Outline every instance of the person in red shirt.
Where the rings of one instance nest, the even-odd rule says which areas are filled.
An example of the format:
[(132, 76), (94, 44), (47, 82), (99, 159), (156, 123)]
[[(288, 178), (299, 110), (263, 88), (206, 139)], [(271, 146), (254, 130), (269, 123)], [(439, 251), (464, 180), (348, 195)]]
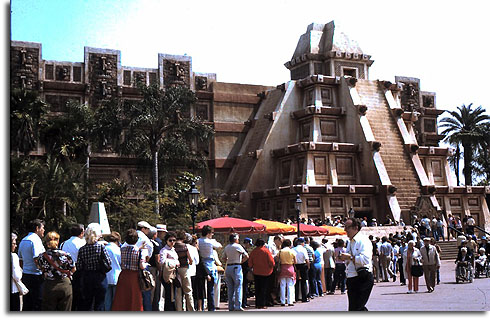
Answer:
[(266, 300), (269, 289), (268, 290), (269, 279), (271, 276), (275, 263), (273, 258), (269, 250), (264, 246), (265, 242), (262, 238), (258, 238), (255, 243), (256, 248), (251, 252), (249, 257), (248, 264), (253, 271), (256, 293), (256, 309), (266, 309)]

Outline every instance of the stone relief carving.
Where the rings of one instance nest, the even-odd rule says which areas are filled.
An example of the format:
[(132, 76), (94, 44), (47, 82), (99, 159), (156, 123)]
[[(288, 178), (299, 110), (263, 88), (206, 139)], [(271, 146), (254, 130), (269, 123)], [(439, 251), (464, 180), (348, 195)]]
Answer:
[(196, 90), (206, 90), (207, 88), (207, 78), (205, 77), (200, 76), (196, 76), (195, 84)]

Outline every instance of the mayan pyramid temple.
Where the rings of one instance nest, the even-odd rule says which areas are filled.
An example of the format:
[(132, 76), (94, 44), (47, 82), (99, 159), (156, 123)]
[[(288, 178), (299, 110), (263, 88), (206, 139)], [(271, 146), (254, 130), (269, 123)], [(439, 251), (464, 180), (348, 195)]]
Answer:
[[(436, 107), (436, 93), (422, 90), (419, 78), (398, 76), (393, 81), (369, 80), (369, 70), (374, 61), (356, 42), (337, 29), (332, 21), (325, 24), (312, 23), (300, 38), (291, 59), (283, 65), (290, 70), (290, 79), (277, 87), (219, 82), (215, 73), (193, 72), (191, 56), (159, 54), (156, 69), (121, 66), (121, 54), (119, 50), (85, 47), (84, 62), (51, 61), (42, 59), (40, 43), (11, 41), (11, 86), (36, 89), (55, 110), (62, 112), (67, 101), (75, 100), (93, 105), (112, 97), (135, 99), (139, 95), (134, 85), (136, 78), (148, 84), (156, 83), (163, 87), (170, 84), (183, 84), (194, 90), (199, 100), (192, 111), (214, 127), (215, 135), (209, 146), (198, 146), (207, 150), (209, 173), (199, 185), (201, 193), (207, 195), (217, 188), (243, 202), (242, 217), (281, 220), (296, 216), (295, 203), (298, 193), (302, 201), (301, 217), (324, 220), (333, 216), (347, 217), (352, 209), (355, 216), (384, 221), (388, 217), (395, 221), (402, 219), (409, 225), (414, 214), (441, 217), (446, 221), (448, 215), (472, 215), (479, 227), (490, 227), (490, 215), (486, 200), (490, 186), (456, 186), (447, 159), (454, 151), (441, 145), (442, 136), (438, 134), (438, 117), (445, 111)], [(96, 183), (118, 178), (127, 180), (150, 179), (151, 169), (139, 161), (104, 150), (93, 152), (91, 177)], [(36, 153), (44, 153), (41, 146)]]

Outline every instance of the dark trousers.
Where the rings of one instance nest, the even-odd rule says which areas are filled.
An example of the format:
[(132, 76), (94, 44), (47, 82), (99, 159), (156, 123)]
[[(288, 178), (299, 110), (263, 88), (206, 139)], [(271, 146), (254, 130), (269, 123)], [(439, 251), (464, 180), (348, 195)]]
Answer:
[(244, 265), (242, 264), (243, 281), (242, 290), (242, 307), (244, 308), (248, 306), (248, 301), (247, 303), (248, 297), (248, 289), (250, 282), (247, 278), (248, 269), (248, 265), (244, 269)]
[(212, 275), (210, 281), (207, 281), (207, 301), (208, 311), (215, 311), (214, 298), (214, 278)]
[(271, 307), (274, 303), (274, 298), (278, 298), (279, 297), (278, 290), (277, 274), (275, 270), (274, 270), (267, 280), (268, 283), (267, 288), (268, 289), (266, 295), (266, 305)]
[(308, 270), (308, 284), (309, 286), (308, 297), (312, 297), (312, 295), (316, 294), (314, 288), (315, 290), (314, 277), (314, 271), (313, 262), (312, 264), (311, 262), (310, 267)]
[(105, 311), (105, 299), (106, 289), (103, 283), (105, 279), (106, 274), (101, 272), (95, 271), (81, 271), (81, 293), (82, 297), (80, 302), (79, 311)]
[[(173, 284), (169, 282), (162, 282), (163, 288), (164, 286), (165, 296), (164, 295), (165, 302), (164, 307), (164, 311), (176, 311), (175, 303), (175, 299), (176, 295), (175, 294), (175, 290)], [(172, 301), (172, 300), (172, 295), (174, 299), (174, 301)], [(209, 296), (208, 298), (208, 305), (209, 303)]]
[(10, 311), (20, 311), (20, 296), (18, 292), (16, 293), (11, 293), (10, 296)]
[(265, 307), (267, 302), (266, 303), (267, 294), (269, 293), (268, 289), (268, 285), (270, 276), (268, 276), (254, 275), (255, 286), (256, 306), (257, 308), (264, 307)]
[(297, 273), (299, 274), (296, 281), (295, 288), (295, 295), (296, 301), (299, 301), (299, 294), (301, 288), (301, 292), (302, 302), (306, 302), (308, 298), (307, 286), (308, 276), (308, 268), (306, 263), (302, 264), (296, 264)]
[(324, 270), (326, 286), (326, 292), (333, 292), (334, 290), (333, 286), (332, 288), (334, 272), (334, 268), (325, 268)]
[(78, 311), (81, 303), (81, 296), (82, 298), (81, 289), (81, 272), (77, 270), (72, 276), (72, 292), (73, 296), (72, 303), (72, 311)]
[(24, 274), (22, 278), (22, 281), (27, 288), (29, 289), (29, 293), (23, 297), (23, 306), (22, 311), (41, 311), (42, 299), (42, 293), (44, 280), (42, 275)]
[(349, 307), (348, 310), (351, 311), (369, 311), (365, 306), (368, 300), (374, 284), (374, 279), (372, 273), (368, 273), (365, 277), (355, 276), (357, 277), (348, 278), (346, 282), (347, 283)]
[(334, 279), (331, 292), (335, 292), (335, 290), (340, 283), (341, 292), (345, 292), (346, 278), (346, 267), (344, 263), (336, 263), (336, 265), (334, 273)]
[(400, 275), (400, 283), (404, 283), (406, 282), (405, 280), (403, 264), (403, 259), (401, 256), (397, 261), (399, 273)]

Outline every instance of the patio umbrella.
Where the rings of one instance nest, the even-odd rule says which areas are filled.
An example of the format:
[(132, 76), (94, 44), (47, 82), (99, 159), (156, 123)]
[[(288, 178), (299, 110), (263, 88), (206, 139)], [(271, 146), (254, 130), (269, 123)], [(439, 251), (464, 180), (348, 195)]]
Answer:
[(316, 226), (304, 224), (300, 224), (300, 235), (303, 236), (312, 236), (329, 235), (329, 231), (326, 229), (320, 226)]
[(346, 233), (343, 228), (339, 227), (324, 225), (320, 226), (328, 230), (329, 234), (327, 235), (346, 235)]
[(257, 223), (265, 225), (265, 232), (269, 234), (292, 234), (296, 233), (297, 230), (296, 226), (290, 225), (283, 223), (279, 222), (260, 219), (253, 221)]
[(218, 218), (209, 220), (201, 222), (197, 224), (196, 229), (198, 231), (200, 230), (206, 225), (213, 227), (216, 233), (234, 233), (243, 234), (264, 233), (266, 228), (265, 225), (253, 222), (248, 220), (225, 216)]

